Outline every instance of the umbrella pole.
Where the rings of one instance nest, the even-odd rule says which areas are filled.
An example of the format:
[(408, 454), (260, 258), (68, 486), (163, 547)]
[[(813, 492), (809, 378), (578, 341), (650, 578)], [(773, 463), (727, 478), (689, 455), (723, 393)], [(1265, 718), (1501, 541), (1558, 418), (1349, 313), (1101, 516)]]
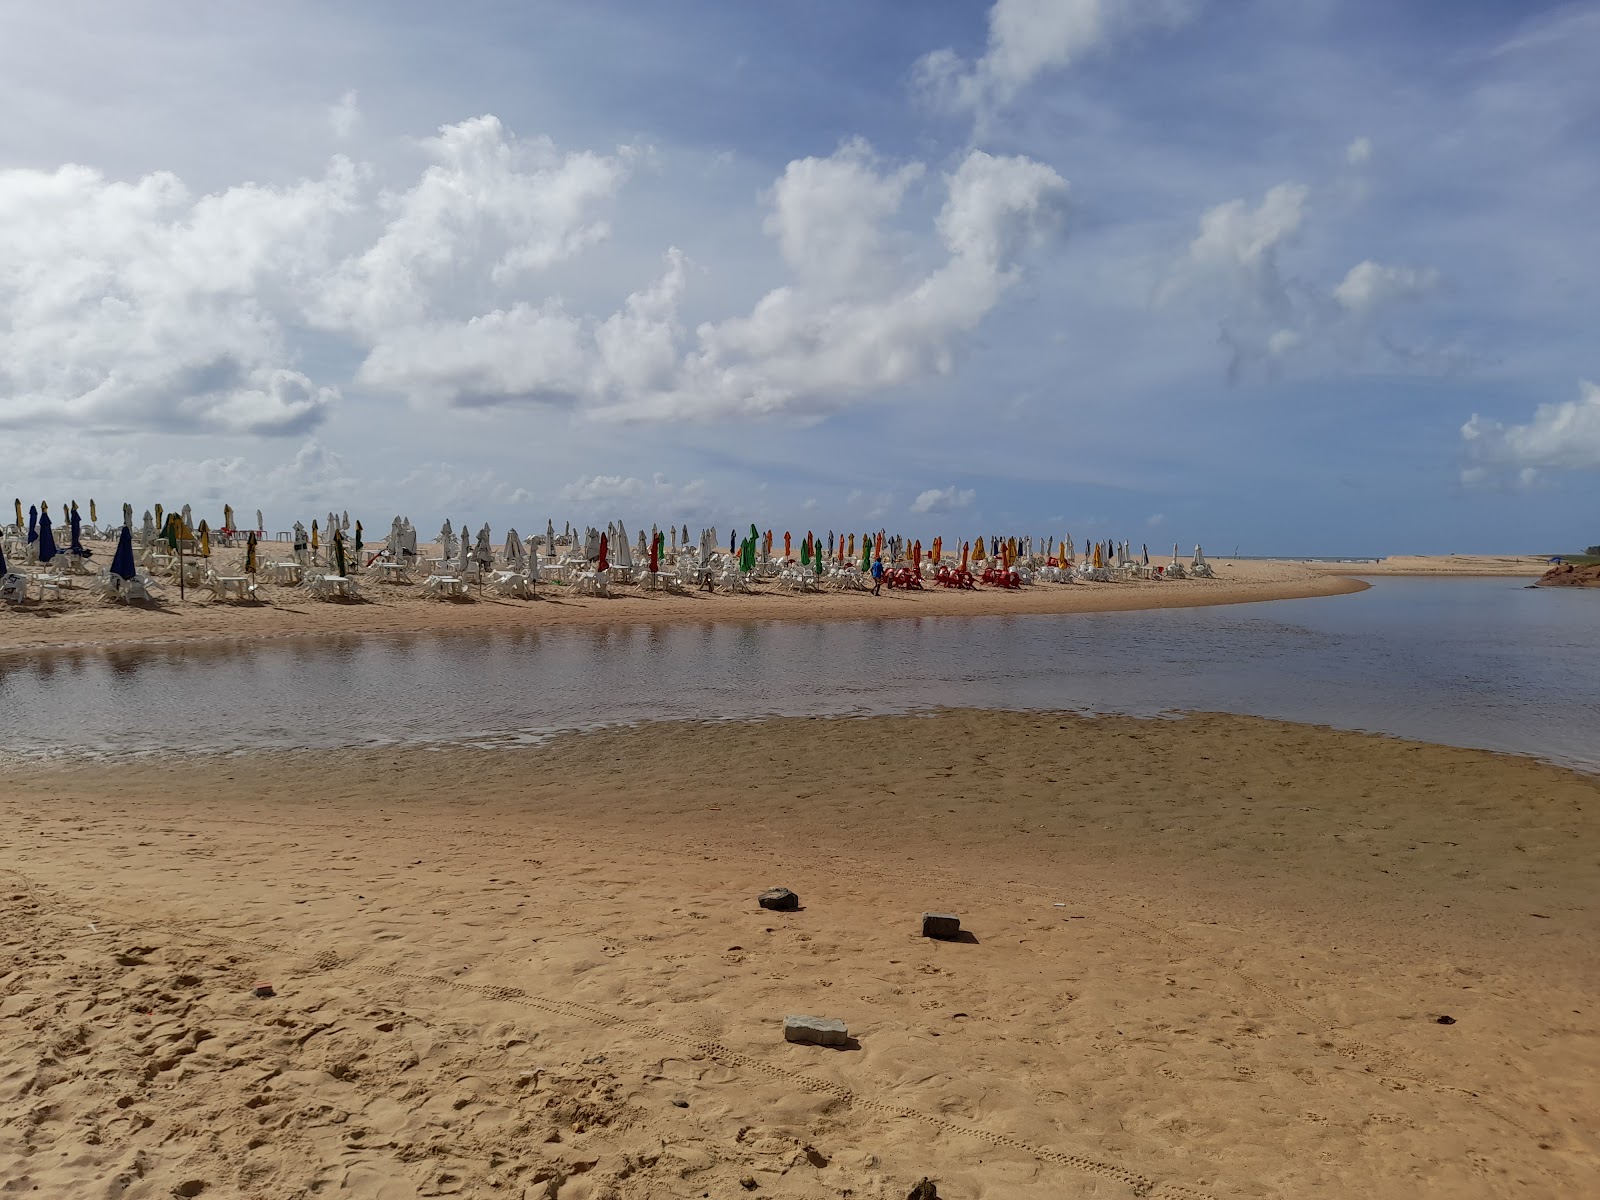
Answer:
[(183, 551), (183, 539), (181, 536), (177, 539), (178, 545), (179, 577), (180, 591), (180, 602), (183, 602), (185, 597), (185, 577)]

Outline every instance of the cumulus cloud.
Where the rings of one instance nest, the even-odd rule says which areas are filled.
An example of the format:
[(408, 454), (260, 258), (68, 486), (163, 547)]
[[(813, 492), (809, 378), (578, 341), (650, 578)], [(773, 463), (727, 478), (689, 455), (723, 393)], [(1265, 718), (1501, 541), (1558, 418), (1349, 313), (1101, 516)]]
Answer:
[(1538, 481), (1545, 472), (1600, 471), (1600, 387), (1589, 381), (1581, 381), (1578, 400), (1538, 405), (1530, 422), (1511, 426), (1476, 414), (1460, 429), (1469, 466), (1463, 471), (1463, 481), (1470, 485), (1498, 484), (1510, 479), (1525, 487)]
[(636, 151), (626, 147), (609, 156), (585, 152), (560, 152), (548, 138), (520, 139), (508, 133), (496, 117), (488, 115), (442, 127), (436, 136), (419, 141), (418, 147), (431, 162), (414, 186), (384, 201), (389, 218), (381, 234), (368, 249), (341, 262), (317, 287), (309, 310), (313, 320), (325, 327), (366, 337), (381, 351), (412, 336), (412, 329), (437, 316), (445, 283), (464, 274), (473, 279), (485, 259), (489, 283), (507, 285), (578, 254), (608, 236), (610, 226), (601, 211), (625, 179)]
[[(521, 302), (470, 318), (422, 322), (380, 342), (361, 369), (363, 383), (402, 391), (421, 403), (480, 404), (531, 400), (571, 404), (590, 414), (614, 419), (823, 414), (865, 394), (952, 370), (958, 339), (973, 331), (1020, 277), (1022, 256), (1055, 229), (1064, 210), (1067, 185), (1052, 169), (1027, 159), (972, 152), (944, 181), (946, 198), (935, 224), (947, 260), (929, 272), (915, 273), (891, 251), (895, 238), (883, 227), (921, 167), (882, 165), (863, 142), (849, 142), (829, 158), (792, 162), (773, 190), (767, 229), (798, 278), (763, 295), (748, 315), (702, 323), (690, 335), (678, 325), (677, 305), (686, 287), (687, 259), (670, 249), (660, 279), (628, 297), (620, 311), (601, 321), (572, 315), (559, 301)], [(825, 242), (835, 221), (851, 253), (838, 256)]]
[(1349, 365), (1375, 358), (1408, 368), (1448, 367), (1459, 361), (1459, 355), (1403, 347), (1379, 328), (1379, 319), (1400, 302), (1422, 298), (1440, 287), (1441, 276), (1432, 268), (1361, 261), (1333, 285), (1295, 276), (1284, 263), (1301, 238), (1311, 212), (1311, 188), (1288, 181), (1270, 188), (1256, 206), (1241, 198), (1219, 204), (1203, 213), (1195, 236), (1158, 292), (1159, 303), (1187, 300), (1198, 310), (1218, 315), (1222, 341), (1232, 352), (1229, 375), (1236, 380), (1257, 367), (1275, 371), (1292, 362), (1330, 366)]
[(50, 424), (106, 430), (159, 429), (181, 432), (293, 434), (317, 424), (338, 392), (299, 370), (285, 330), (284, 312), (324, 264), (333, 222), (356, 203), (357, 176), (349, 162), (336, 158), (325, 177), (281, 188), (247, 184), (197, 198), (171, 173), (154, 173), (132, 183), (109, 180), (91, 168), (68, 165), (51, 172), (23, 169), (0, 171), (0, 392), (0, 425)]
[(1189, 0), (997, 0), (989, 12), (987, 50), (976, 62), (970, 64), (949, 48), (930, 53), (917, 63), (914, 77), (921, 92), (936, 105), (952, 110), (989, 111), (1011, 102), (1029, 83), (1047, 70), (1067, 67), (1116, 41), (1153, 28), (1175, 28), (1191, 18), (1197, 6)]
[(975, 490), (969, 489), (959, 490), (953, 486), (940, 489), (928, 489), (919, 494), (910, 506), (910, 511), (915, 514), (936, 514), (947, 513), (970, 507), (976, 496)]
[(1347, 164), (1353, 166), (1361, 166), (1366, 164), (1371, 160), (1373, 153), (1373, 145), (1369, 138), (1362, 136), (1351, 141), (1346, 148), (1345, 159)]
[(1439, 273), (1434, 269), (1384, 265), (1368, 260), (1350, 269), (1346, 276), (1333, 290), (1334, 299), (1346, 310), (1363, 316), (1392, 301), (1424, 296), (1439, 286)]

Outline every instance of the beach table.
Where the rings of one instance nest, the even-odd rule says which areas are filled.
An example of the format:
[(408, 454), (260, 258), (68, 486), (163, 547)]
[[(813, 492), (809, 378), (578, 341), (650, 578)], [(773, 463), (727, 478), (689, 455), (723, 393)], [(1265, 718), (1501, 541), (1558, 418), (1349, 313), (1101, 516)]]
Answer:
[(266, 570), (274, 583), (292, 585), (299, 584), (303, 577), (303, 568), (300, 563), (292, 561), (279, 561), (266, 564)]
[(33, 577), (33, 581), (38, 587), (40, 601), (52, 596), (59, 598), (62, 588), (73, 586), (68, 576), (60, 574), (40, 574)]
[(305, 578), (304, 585), (310, 593), (320, 599), (345, 598), (353, 598), (357, 595), (355, 581), (346, 576), (314, 574)]
[(251, 579), (247, 576), (228, 577), (216, 576), (212, 580), (214, 594), (219, 601), (234, 598), (241, 600), (248, 600), (253, 587)]
[(404, 584), (413, 582), (406, 564), (389, 561), (379, 561), (373, 565), (378, 574), (378, 582), (390, 584)]
[(467, 595), (467, 585), (464, 579), (452, 576), (430, 575), (424, 583), (424, 589), (428, 594), (439, 597), (463, 597)]

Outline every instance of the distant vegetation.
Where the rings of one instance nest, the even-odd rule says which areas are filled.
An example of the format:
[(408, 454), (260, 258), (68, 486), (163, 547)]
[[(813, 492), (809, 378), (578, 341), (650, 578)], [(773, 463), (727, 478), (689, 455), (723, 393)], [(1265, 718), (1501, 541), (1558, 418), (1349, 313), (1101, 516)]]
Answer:
[(1600, 558), (1600, 545), (1594, 545), (1587, 548), (1585, 552), (1586, 556)]

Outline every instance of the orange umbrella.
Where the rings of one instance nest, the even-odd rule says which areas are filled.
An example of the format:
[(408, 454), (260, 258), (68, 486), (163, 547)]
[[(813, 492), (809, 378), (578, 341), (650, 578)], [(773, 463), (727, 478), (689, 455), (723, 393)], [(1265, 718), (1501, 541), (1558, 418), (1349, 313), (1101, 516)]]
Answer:
[(792, 557), (792, 551), (791, 546), (792, 540), (790, 531), (786, 531), (784, 541), (784, 557), (786, 560)]

